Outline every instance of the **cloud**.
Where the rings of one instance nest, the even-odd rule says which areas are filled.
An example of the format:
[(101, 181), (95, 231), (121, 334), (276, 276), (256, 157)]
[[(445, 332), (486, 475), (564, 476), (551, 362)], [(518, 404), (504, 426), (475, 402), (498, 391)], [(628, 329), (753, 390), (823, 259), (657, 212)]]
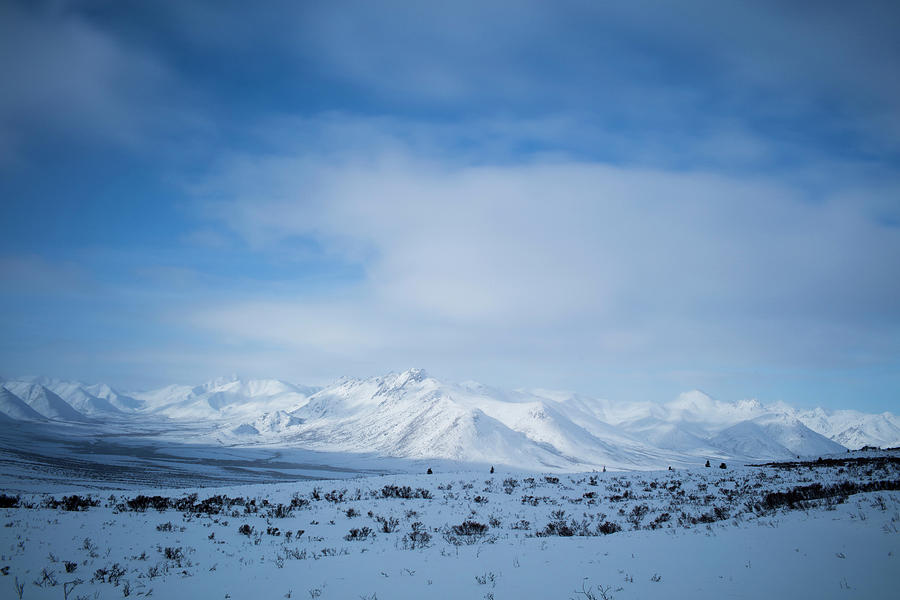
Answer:
[(323, 299), (301, 294), (215, 305), (189, 316), (192, 323), (226, 338), (277, 344), (300, 357), (321, 353), (380, 364), (433, 360), (464, 373), (512, 362), (558, 372), (593, 364), (611, 368), (730, 367), (786, 366), (797, 367), (852, 366), (893, 359), (898, 355), (900, 231), (871, 216), (879, 194), (859, 189), (849, 195), (840, 185), (824, 196), (798, 184), (759, 175), (633, 167), (558, 159), (534, 159), (524, 164), (471, 164), (442, 157), (422, 158), (396, 141), (379, 151), (381, 136), (369, 147), (319, 156), (302, 146), (267, 156), (232, 156), (200, 189), (215, 200), (206, 209), (258, 248), (284, 251), (300, 240), (312, 240), (343, 261), (359, 265), (362, 275), (345, 294)]

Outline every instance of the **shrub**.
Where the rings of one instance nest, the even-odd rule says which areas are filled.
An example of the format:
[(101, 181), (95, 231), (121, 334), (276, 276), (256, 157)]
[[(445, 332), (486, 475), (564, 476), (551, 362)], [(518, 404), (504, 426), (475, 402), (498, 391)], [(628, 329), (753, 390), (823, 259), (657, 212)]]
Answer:
[(667, 512), (663, 512), (654, 519), (648, 526), (652, 529), (657, 529), (661, 527), (663, 523), (667, 522), (671, 519), (671, 515)]
[(413, 497), (412, 487), (408, 486), (385, 485), (382, 490), (382, 497), (387, 498), (398, 498), (409, 499)]
[(649, 507), (645, 503), (640, 505), (635, 505), (630, 513), (628, 517), (628, 521), (633, 525), (635, 529), (638, 529), (643, 518), (649, 511)]
[(158, 495), (152, 496), (139, 495), (134, 498), (126, 501), (126, 505), (129, 510), (137, 512), (144, 512), (151, 507), (161, 512), (171, 507), (170, 499)]
[(539, 537), (554, 536), (569, 537), (574, 536), (575, 532), (574, 528), (563, 520), (549, 522), (543, 529), (535, 534)]
[(484, 535), (488, 529), (488, 525), (471, 520), (467, 520), (459, 525), (455, 525), (450, 528), (455, 535), (464, 536), (477, 536)]
[(166, 547), (164, 551), (164, 555), (167, 560), (175, 561), (179, 566), (183, 559), (184, 555), (182, 547)]
[(793, 508), (798, 505), (802, 506), (806, 503), (813, 500), (836, 497), (844, 497), (858, 493), (889, 490), (900, 490), (900, 480), (882, 480), (859, 484), (850, 481), (846, 481), (829, 486), (823, 486), (817, 483), (806, 486), (799, 486), (785, 492), (774, 492), (767, 494), (760, 507), (771, 510), (783, 506)]
[(0, 494), (0, 508), (16, 508), (19, 506), (20, 498), (19, 496), (13, 496), (4, 494)]
[(407, 549), (411, 549), (424, 548), (428, 546), (431, 540), (431, 536), (427, 531), (421, 522), (414, 522), (411, 526), (411, 531), (406, 534), (403, 539), (403, 546)]
[(612, 534), (621, 531), (621, 526), (614, 522), (607, 521), (598, 526), (598, 532), (605, 535)]
[(370, 535), (374, 536), (374, 532), (371, 528), (367, 527), (360, 528), (354, 528), (350, 529), (348, 534), (343, 537), (347, 541), (359, 541), (367, 539)]
[(430, 490), (417, 487), (415, 491), (409, 486), (397, 486), (392, 484), (383, 486), (381, 493), (383, 498), (393, 498), (410, 499), (414, 498), (431, 499), (432, 497)]
[(238, 528), (238, 532), (243, 535), (250, 536), (251, 536), (254, 530), (250, 525), (245, 523)]
[(48, 498), (43, 503), (45, 507), (53, 509), (61, 508), (66, 511), (76, 511), (87, 510), (87, 508), (99, 506), (100, 501), (94, 499), (89, 496), (85, 497), (78, 495), (65, 496), (60, 500), (53, 498)]
[(395, 517), (390, 517), (386, 518), (377, 515), (376, 520), (381, 524), (383, 533), (390, 533), (395, 532), (399, 524), (399, 520)]
[(277, 518), (281, 519), (291, 517), (292, 508), (290, 505), (286, 506), (280, 503), (273, 508), (269, 510), (268, 515), (272, 518)]
[(339, 503), (344, 501), (344, 497), (347, 491), (346, 489), (338, 491), (333, 490), (325, 494), (324, 498), (328, 501), (334, 503)]

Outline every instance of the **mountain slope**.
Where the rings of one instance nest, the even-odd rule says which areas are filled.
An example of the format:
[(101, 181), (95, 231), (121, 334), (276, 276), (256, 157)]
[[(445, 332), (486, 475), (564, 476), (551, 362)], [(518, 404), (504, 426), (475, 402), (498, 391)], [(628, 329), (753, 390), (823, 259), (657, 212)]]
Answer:
[(671, 454), (648, 445), (580, 410), (548, 398), (523, 392), (504, 392), (475, 384), (445, 384), (427, 376), (424, 371), (414, 369), (402, 373), (364, 380), (345, 380), (312, 396), (307, 404), (293, 413), (305, 421), (290, 438), (292, 442), (333, 450), (341, 447), (360, 452), (376, 452), (393, 456), (505, 463), (533, 468), (597, 468), (606, 465), (634, 468), (647, 468), (672, 461)]
[(143, 410), (175, 419), (199, 420), (206, 419), (222, 420), (229, 419), (253, 419), (265, 413), (294, 410), (305, 403), (313, 390), (278, 380), (242, 380), (234, 376), (214, 380), (196, 387), (182, 386), (172, 386), (148, 392), (136, 393), (131, 395), (143, 403)]
[(838, 453), (846, 450), (843, 446), (810, 429), (797, 419), (786, 415), (773, 413), (764, 415), (751, 420), (742, 421), (718, 433), (710, 440), (716, 447), (735, 456), (757, 459), (786, 458)]
[(87, 417), (72, 407), (56, 394), (45, 386), (36, 383), (26, 382), (6, 382), (4, 386), (24, 401), (32, 408), (43, 416), (53, 420), (70, 421), (87, 421)]
[(106, 415), (113, 416), (123, 413), (105, 398), (98, 397), (88, 392), (82, 383), (54, 380), (40, 382), (82, 414), (94, 416)]
[(439, 458), (453, 460), (502, 463), (537, 468), (559, 468), (587, 466), (575, 457), (567, 456), (551, 445), (536, 443), (521, 432), (513, 430), (481, 409), (456, 400), (452, 390), (448, 390), (419, 370), (411, 370), (400, 374), (366, 380), (345, 380), (336, 386), (313, 395), (305, 406), (292, 413), (305, 421), (290, 440), (320, 449), (368, 452), (411, 458)]
[(39, 413), (17, 396), (11, 392), (4, 386), (0, 386), (0, 413), (14, 421), (43, 421), (47, 419)]
[(893, 447), (900, 446), (900, 419), (888, 412), (877, 414), (867, 414), (852, 410), (842, 410), (831, 412), (819, 408), (808, 411), (796, 412), (796, 417), (812, 429), (851, 449), (857, 449), (867, 445), (883, 447)]
[(92, 396), (106, 400), (113, 406), (119, 410), (125, 412), (140, 410), (145, 405), (142, 401), (125, 394), (123, 394), (105, 384), (84, 385), (83, 389)]

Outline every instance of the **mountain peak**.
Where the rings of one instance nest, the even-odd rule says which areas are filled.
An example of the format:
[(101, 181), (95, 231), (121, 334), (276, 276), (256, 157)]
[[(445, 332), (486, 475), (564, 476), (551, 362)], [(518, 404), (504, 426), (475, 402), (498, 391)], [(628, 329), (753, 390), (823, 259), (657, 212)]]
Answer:
[(400, 389), (411, 383), (422, 383), (428, 376), (425, 370), (420, 368), (411, 368), (392, 377), (385, 378), (386, 387), (393, 389)]
[(409, 380), (417, 382), (420, 382), (429, 376), (423, 368), (411, 368), (402, 373), (401, 372), (401, 377), (405, 377)]
[(758, 400), (754, 398), (744, 399), (736, 401), (736, 407), (746, 410), (758, 410), (762, 409), (762, 404)]

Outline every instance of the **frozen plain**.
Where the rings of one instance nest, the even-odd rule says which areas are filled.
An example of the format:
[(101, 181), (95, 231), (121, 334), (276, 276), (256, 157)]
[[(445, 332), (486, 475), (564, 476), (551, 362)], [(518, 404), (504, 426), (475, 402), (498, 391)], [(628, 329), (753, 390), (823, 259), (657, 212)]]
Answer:
[(375, 476), (196, 489), (163, 489), (41, 494), (11, 494), (3, 500), (20, 506), (0, 509), (0, 596), (7, 598), (93, 598), (150, 597), (163, 598), (478, 598), (895, 598), (900, 587), (900, 490), (900, 453), (891, 452), (835, 454), (832, 460), (781, 466), (718, 466), (630, 473), (541, 474), (503, 469)]

